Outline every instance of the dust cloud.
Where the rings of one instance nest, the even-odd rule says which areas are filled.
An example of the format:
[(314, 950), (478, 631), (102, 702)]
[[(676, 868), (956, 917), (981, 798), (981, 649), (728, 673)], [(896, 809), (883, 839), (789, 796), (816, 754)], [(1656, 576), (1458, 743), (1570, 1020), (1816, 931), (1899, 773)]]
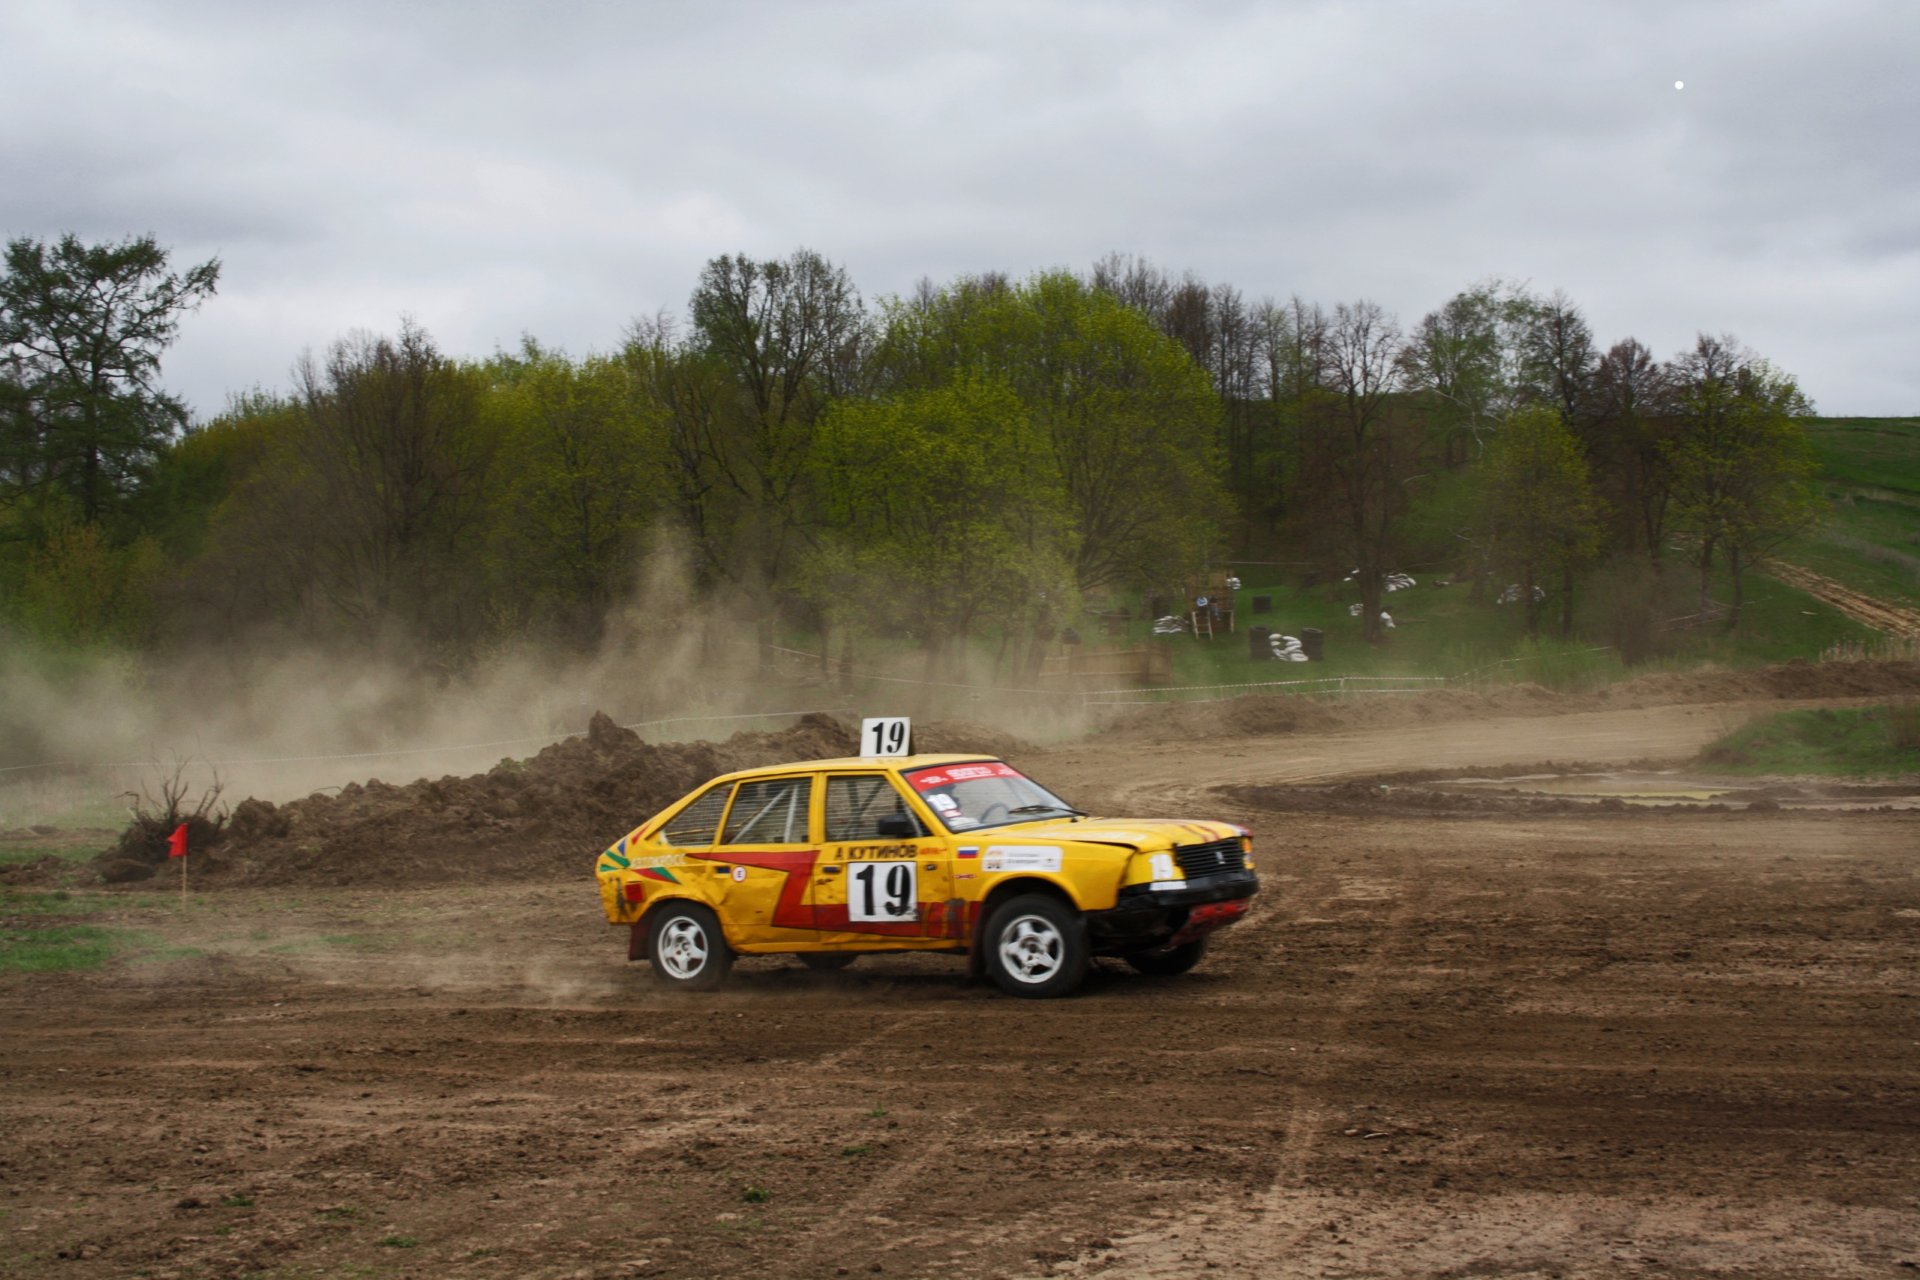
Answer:
[(146, 656), (58, 651), (0, 635), (0, 830), (37, 824), (110, 827), (124, 821), (129, 796), (178, 778), (194, 797), (218, 783), (229, 806), (248, 796), (277, 802), (373, 779), (394, 783), (475, 773), (585, 731), (596, 712), (656, 743), (725, 738), (736, 731), (784, 728), (801, 712), (962, 719), (1000, 726), (1019, 736), (1054, 740), (1085, 728), (1078, 698), (996, 688), (995, 655), (958, 654), (933, 671), (912, 646), (829, 634), (827, 655), (785, 642), (767, 622), (773, 611), (749, 592), (697, 593), (683, 558), (668, 547), (636, 566), (637, 591), (606, 618), (601, 644), (591, 654), (502, 642), (456, 672), (430, 651), (390, 643), (378, 652), (233, 640), (216, 647)]

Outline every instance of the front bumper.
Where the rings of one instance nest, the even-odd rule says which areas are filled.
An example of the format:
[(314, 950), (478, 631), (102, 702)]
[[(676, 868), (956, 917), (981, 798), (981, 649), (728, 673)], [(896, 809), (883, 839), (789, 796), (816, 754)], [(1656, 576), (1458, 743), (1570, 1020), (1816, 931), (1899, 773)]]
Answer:
[(1240, 869), (1192, 879), (1180, 888), (1158, 889), (1143, 885), (1123, 889), (1114, 908), (1086, 914), (1090, 940), (1096, 952), (1118, 952), (1187, 942), (1240, 920), (1246, 913), (1249, 899), (1259, 890), (1257, 873)]

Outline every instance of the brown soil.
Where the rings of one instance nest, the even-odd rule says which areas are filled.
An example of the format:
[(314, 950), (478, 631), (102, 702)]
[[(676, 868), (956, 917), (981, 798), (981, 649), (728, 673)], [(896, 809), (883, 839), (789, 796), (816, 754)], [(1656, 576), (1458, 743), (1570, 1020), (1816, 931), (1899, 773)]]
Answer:
[[(1597, 766), (1688, 756), (1727, 722), (1806, 694), (1767, 691), (1741, 699), (1627, 707), (1597, 701), (1554, 717), (1524, 708), (1263, 736), (1111, 735), (1018, 758), (1059, 790), (1110, 811), (1227, 816), (1255, 829), (1264, 887), (1253, 914), (1190, 976), (1154, 982), (1108, 965), (1071, 1001), (1023, 1003), (967, 983), (955, 958), (872, 958), (829, 978), (776, 958), (743, 961), (726, 991), (681, 999), (657, 990), (601, 921), (583, 856), (632, 823), (628, 812), (544, 870), (466, 878), (469, 848), (444, 819), (334, 847), (393, 865), (444, 865), (449, 883), (327, 887), (338, 867), (314, 860), (266, 874), (263, 854), (183, 912), (141, 888), (74, 902), (77, 922), (144, 931), (149, 955), (90, 973), (0, 976), (0, 1277), (960, 1277), (1869, 1277), (1914, 1275), (1920, 1251), (1920, 814), (1774, 811), (1298, 811), (1274, 785), (1568, 758)], [(575, 762), (640, 750), (600, 733)]]

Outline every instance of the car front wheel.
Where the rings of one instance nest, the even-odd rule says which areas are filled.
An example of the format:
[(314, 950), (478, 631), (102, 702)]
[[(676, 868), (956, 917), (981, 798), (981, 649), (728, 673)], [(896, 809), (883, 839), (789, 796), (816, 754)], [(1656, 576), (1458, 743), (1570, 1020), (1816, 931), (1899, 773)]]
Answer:
[(994, 911), (984, 932), (985, 967), (1001, 990), (1025, 998), (1045, 998), (1066, 995), (1079, 985), (1089, 962), (1084, 921), (1077, 912), (1054, 897), (1032, 893), (1010, 899)]
[(651, 918), (650, 959), (657, 978), (667, 986), (692, 991), (708, 991), (720, 986), (732, 966), (733, 955), (712, 912), (700, 904), (669, 902), (656, 909)]

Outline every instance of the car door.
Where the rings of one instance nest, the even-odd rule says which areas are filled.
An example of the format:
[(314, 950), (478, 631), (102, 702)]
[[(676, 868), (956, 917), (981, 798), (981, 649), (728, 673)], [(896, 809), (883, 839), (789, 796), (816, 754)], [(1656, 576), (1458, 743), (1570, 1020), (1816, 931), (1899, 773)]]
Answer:
[(721, 913), (729, 938), (744, 950), (778, 950), (781, 946), (816, 942), (818, 936), (808, 892), (819, 847), (812, 839), (813, 774), (805, 773), (746, 781), (736, 785), (718, 841), (703, 856), (711, 862), (709, 875), (725, 878), (717, 882)]
[[(912, 948), (949, 943), (958, 917), (951, 905), (953, 882), (951, 847), (942, 836), (930, 832), (896, 782), (886, 772), (827, 773), (823, 792), (823, 841), (814, 881), (815, 918), (823, 942), (856, 949), (891, 944)], [(905, 815), (917, 835), (880, 835), (880, 819)]]

